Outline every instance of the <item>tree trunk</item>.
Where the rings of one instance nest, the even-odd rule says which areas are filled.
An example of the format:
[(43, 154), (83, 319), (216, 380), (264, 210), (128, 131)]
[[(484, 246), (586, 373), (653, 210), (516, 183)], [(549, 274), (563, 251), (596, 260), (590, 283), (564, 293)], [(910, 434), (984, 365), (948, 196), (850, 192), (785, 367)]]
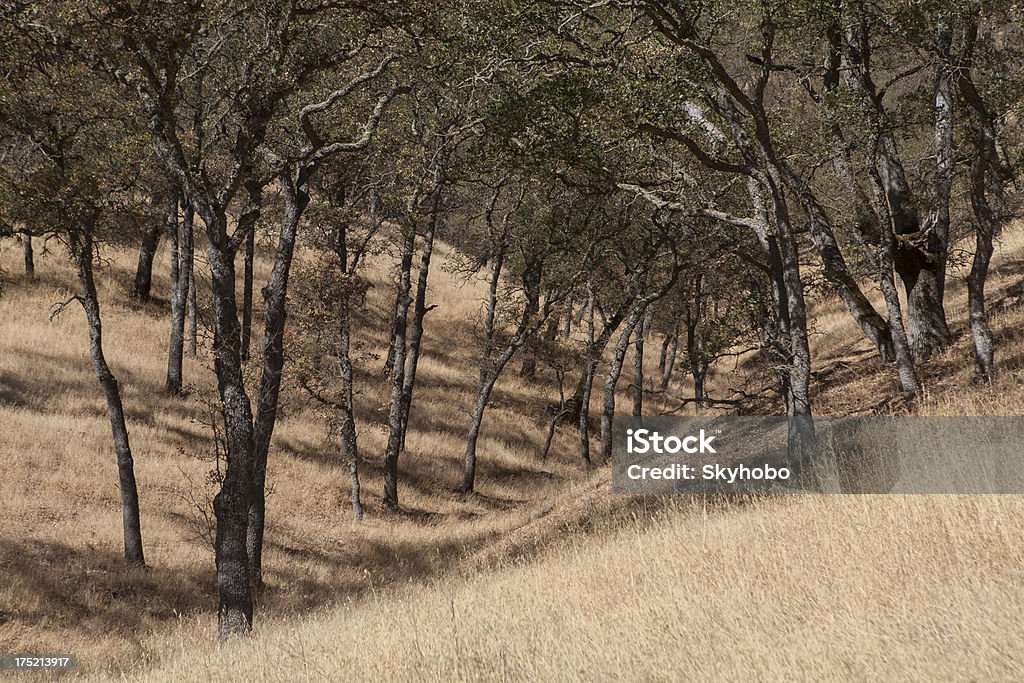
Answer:
[[(354, 399), (354, 372), (350, 354), (351, 346), (351, 328), (352, 290), (345, 286), (341, 291), (338, 303), (338, 371), (342, 386), (341, 400), (335, 409), (338, 424), (340, 453), (342, 461), (348, 464), (350, 479), (350, 495), (354, 520), (359, 523), (363, 516), (360, 479), (360, 455), (358, 449)], [(368, 235), (350, 262), (347, 221), (340, 221), (334, 236), (333, 250), (338, 258), (341, 271), (354, 282), (359, 260), (369, 241)], [(344, 191), (340, 203), (344, 204)]]
[(88, 321), (91, 360), (98, 380), (104, 392), (117, 460), (122, 509), (124, 556), (125, 564), (132, 566), (141, 566), (145, 565), (141, 532), (139, 499), (134, 470), (134, 465), (118, 382), (106, 362), (103, 347), (100, 308), (93, 273), (93, 240), (86, 230), (87, 234), (72, 242), (72, 249), (76, 262), (81, 292), (79, 299)]
[(477, 457), (476, 453), (477, 443), (485, 411), (494, 387), (502, 372), (521, 345), (523, 341), (521, 337), (517, 342), (510, 343), (498, 358), (489, 372), (481, 380), (470, 428), (467, 438), (466, 450), (464, 454), (464, 470), (461, 490), (462, 494), (467, 494), (473, 490), (475, 483), (475, 478)]
[[(969, 321), (975, 353), (976, 375), (979, 379), (989, 380), (993, 372), (995, 343), (987, 318), (985, 296), (985, 289), (993, 248), (993, 239), (999, 234), (1005, 185), (1013, 175), (1001, 161), (998, 150), (996, 120), (973, 82), (969, 57), (956, 72), (958, 89), (969, 108), (976, 132), (970, 178), (971, 203), (975, 219), (975, 252), (967, 281)], [(978, 28), (976, 16), (969, 32), (969, 49), (973, 50)]]
[(909, 344), (914, 357), (924, 359), (946, 343), (948, 336), (943, 301), (949, 222), (949, 191), (952, 168), (952, 102), (946, 65), (938, 64), (934, 96), (935, 110), (936, 174), (932, 195), (932, 215), (923, 229), (892, 131), (895, 127), (889, 119), (871, 72), (868, 24), (862, 18), (860, 26), (851, 27), (846, 45), (848, 73), (856, 76), (855, 86), (862, 90), (867, 115), (872, 124), (874, 138), (871, 174), (882, 184), (890, 229), (896, 240), (892, 255), (893, 265), (903, 284), (907, 297), (907, 328)]
[(893, 356), (892, 338), (888, 326), (863, 293), (850, 271), (837, 241), (830, 221), (808, 184), (785, 165), (781, 163), (781, 173), (787, 185), (799, 198), (809, 218), (811, 238), (822, 261), (824, 275), (862, 331), (876, 349), (883, 360), (891, 360)]
[(571, 293), (566, 297), (564, 317), (562, 320), (562, 324), (561, 333), (562, 337), (567, 338), (571, 335), (573, 319), (573, 312), (574, 299)]
[(169, 252), (169, 259), (170, 291), (172, 296), (177, 288), (181, 265), (181, 256), (179, 252), (180, 245), (179, 240), (178, 205), (176, 196), (169, 208), (167, 226), (167, 232), (170, 245)]
[(206, 209), (202, 216), (208, 235), (207, 255), (211, 274), (211, 286), (214, 320), (214, 363), (220, 400), (226, 446), (226, 467), (220, 489), (214, 499), (214, 511), (216, 519), (215, 553), (218, 595), (218, 615), (219, 633), (222, 638), (249, 632), (253, 621), (253, 602), (249, 576), (249, 560), (246, 544), (253, 465), (253, 431), (252, 406), (246, 391), (240, 356), (240, 327), (236, 297), (235, 248), (227, 236), (227, 219), (223, 209), (213, 209), (208, 205), (196, 205)]
[(183, 376), (182, 367), (183, 361), (185, 321), (189, 290), (193, 283), (194, 241), (194, 213), (191, 207), (186, 204), (182, 221), (180, 259), (180, 264), (171, 299), (171, 330), (165, 391), (171, 395), (178, 395), (182, 392)]
[(707, 320), (707, 297), (704, 291), (704, 273), (698, 273), (693, 280), (693, 288), (692, 297), (687, 303), (685, 313), (686, 335), (686, 348), (689, 367), (694, 384), (695, 413), (700, 414), (704, 406), (705, 391), (704, 384), (708, 363), (706, 356), (705, 337), (705, 327)]
[(621, 373), (626, 353), (634, 331), (639, 327), (647, 305), (639, 305), (629, 316), (616, 344), (603, 390), (603, 407), (600, 432), (601, 446), (600, 459), (602, 463), (607, 463), (611, 457), (612, 443), (612, 421), (615, 409), (615, 389)]
[[(253, 451), (252, 490), (249, 503), (246, 545), (250, 571), (249, 577), (252, 591), (257, 594), (263, 590), (262, 551), (265, 525), (266, 477), (269, 450), (276, 421), (284, 362), (284, 337), (287, 314), (286, 304), (288, 283), (298, 228), (303, 213), (309, 202), (307, 184), (310, 171), (304, 167), (299, 167), (294, 178), (283, 176), (281, 180), (281, 193), (284, 200), (284, 207), (277, 248), (270, 278), (263, 290), (265, 316), (262, 352), (263, 359), (253, 431)], [(247, 268), (251, 277), (251, 260), (247, 254)]]
[(918, 384), (911, 345), (903, 323), (901, 305), (895, 285), (893, 274), (894, 267), (892, 254), (895, 248), (893, 230), (893, 220), (887, 203), (884, 183), (876, 174), (872, 174), (876, 181), (876, 212), (881, 217), (880, 240), (876, 256), (877, 264), (877, 280), (888, 310), (889, 323), (894, 345), (894, 352), (901, 389), (905, 397), (912, 398), (918, 391)]
[(485, 408), (494, 383), (491, 379), (492, 371), (491, 359), (493, 351), (499, 285), (505, 258), (504, 244), (496, 250), (490, 278), (485, 313), (483, 346), (479, 368), (479, 377), (477, 397), (464, 455), (464, 470), (461, 491), (464, 495), (472, 491), (475, 483), (476, 459), (476, 446)]
[(422, 340), (426, 315), (429, 310), (426, 304), (426, 296), (428, 288), (428, 279), (440, 205), (440, 187), (435, 194), (421, 249), (421, 257), (418, 271), (417, 286), (407, 350), (405, 356), (405, 367), (403, 378), (401, 409), (401, 429), (399, 445), (400, 452), (404, 452)]
[(143, 236), (143, 240), (140, 249), (134, 284), (130, 296), (134, 299), (144, 302), (149, 302), (151, 290), (153, 264), (158, 245), (161, 232), (163, 227), (159, 221), (153, 221), (148, 227)]
[(243, 362), (249, 360), (251, 349), (251, 338), (253, 307), (253, 278), (255, 238), (255, 229), (247, 234), (244, 258), (243, 291), (242, 326), (241, 353)]
[(668, 347), (668, 354), (664, 362), (660, 385), (660, 389), (664, 391), (668, 388), (674, 369), (678, 351), (680, 333), (678, 320), (676, 319), (672, 333), (667, 337), (665, 341)]
[(26, 232), (22, 234), (22, 239), (24, 254), (24, 263), (25, 275), (30, 279), (34, 279), (35, 274), (33, 245), (32, 241), (32, 237), (30, 233)]
[(645, 339), (649, 331), (652, 320), (653, 308), (648, 307), (642, 325), (638, 327), (634, 345), (633, 401), (632, 414), (636, 418), (642, 416), (644, 393), (644, 367)]
[(590, 450), (589, 417), (590, 411), (590, 400), (593, 382), (598, 362), (599, 356), (595, 351), (595, 302), (592, 286), (588, 282), (588, 302), (585, 308), (587, 319), (587, 339), (585, 355), (580, 381), (572, 400), (578, 426), (580, 443), (580, 453), (584, 469), (591, 465)]
[[(537, 351), (535, 338), (528, 338), (524, 345), (524, 357), (520, 369), (519, 376), (524, 379), (531, 380), (536, 379), (536, 355)], [(531, 281), (523, 283), (526, 288), (534, 288), (539, 285), (540, 271), (535, 273), (531, 272), (529, 276)], [(539, 300), (535, 299), (529, 304), (535, 310), (527, 312), (530, 315), (534, 314), (539, 306)]]
[(350, 329), (350, 309), (349, 296), (346, 292), (339, 303), (341, 307), (339, 329), (339, 374), (342, 381), (342, 399), (338, 408), (339, 435), (342, 460), (348, 463), (351, 483), (351, 502), (355, 521), (360, 521), (363, 514), (360, 495), (359, 467), (360, 461), (357, 440), (357, 434), (354, 411), (353, 370), (350, 355), (351, 334)]
[[(188, 328), (188, 335), (186, 349), (186, 355), (192, 358), (196, 357), (197, 351), (197, 319), (196, 284), (194, 258), (193, 259), (188, 282), (187, 324)], [(193, 242), (193, 253), (194, 251), (194, 240)]]
[(388, 436), (384, 457), (384, 486), (381, 506), (386, 510), (398, 510), (398, 464), (399, 452), (402, 439), (402, 400), (404, 380), (406, 341), (408, 330), (408, 315), (411, 304), (411, 269), (416, 235), (415, 224), (411, 222), (406, 227), (402, 249), (398, 280), (396, 288), (395, 313), (388, 367), (390, 368), (391, 390), (388, 418)]

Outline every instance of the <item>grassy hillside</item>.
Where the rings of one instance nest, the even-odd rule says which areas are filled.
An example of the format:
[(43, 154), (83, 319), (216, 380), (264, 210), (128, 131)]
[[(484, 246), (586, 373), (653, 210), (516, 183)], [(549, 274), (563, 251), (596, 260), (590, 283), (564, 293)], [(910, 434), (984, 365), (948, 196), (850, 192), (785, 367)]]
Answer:
[[(112, 252), (101, 283), (108, 357), (122, 384), (136, 459), (149, 570), (127, 570), (120, 565), (120, 514), (114, 462), (101, 394), (88, 365), (83, 315), (72, 307), (51, 323), (47, 310), (73, 281), (59, 248), (40, 261), (35, 283), (18, 276), (18, 251), (7, 241), (0, 256), (6, 282), (0, 304), (0, 459), (0, 651), (74, 651), (85, 674), (158, 680), (305, 679), (597, 679), (620, 668), (639, 678), (889, 678), (897, 668), (909, 677), (1007, 679), (1023, 668), (1020, 589), (1024, 542), (1021, 497), (860, 496), (712, 501), (611, 497), (607, 470), (580, 472), (571, 432), (559, 436), (547, 462), (537, 458), (546, 425), (544, 388), (509, 375), (500, 386), (481, 443), (478, 493), (466, 501), (455, 495), (474, 376), (472, 326), (484, 290), (439, 267), (432, 276), (432, 302), (407, 454), (402, 458), (404, 515), (384, 517), (376, 509), (386, 385), (374, 372), (363, 375), (358, 399), (367, 519), (358, 526), (349, 521), (347, 476), (322, 418), (292, 391), (271, 455), (265, 567), (269, 589), (260, 604), (253, 638), (215, 646), (213, 560), (202, 509), (212, 489), (208, 394), (213, 381), (206, 349), (185, 368), (191, 396), (172, 400), (162, 395), (167, 327), (165, 301), (137, 307), (126, 301), (134, 254)], [(1024, 256), (1024, 234), (1006, 236), (991, 286), (1001, 374), (992, 386), (971, 386), (963, 286), (951, 282), (949, 309), (956, 342), (922, 371), (928, 389), (916, 410), (928, 414), (1019, 414), (1023, 313), (1017, 288)], [(875, 361), (835, 301), (815, 302), (815, 368), (845, 362), (815, 385), (817, 408), (822, 414), (894, 410), (895, 373)], [(361, 339), (367, 351), (383, 354), (391, 273), (378, 265)], [(713, 379), (716, 392), (741, 384), (731, 361)], [(164, 267), (153, 291), (168, 291)]]

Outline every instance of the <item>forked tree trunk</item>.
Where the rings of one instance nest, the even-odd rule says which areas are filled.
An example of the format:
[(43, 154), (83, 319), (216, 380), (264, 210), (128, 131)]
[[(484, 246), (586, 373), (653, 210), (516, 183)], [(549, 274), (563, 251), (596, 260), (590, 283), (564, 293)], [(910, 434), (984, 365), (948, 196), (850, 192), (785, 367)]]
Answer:
[(408, 315), (411, 304), (411, 269), (416, 236), (415, 225), (411, 223), (406, 226), (402, 248), (398, 279), (396, 287), (395, 314), (392, 329), (391, 352), (389, 360), (391, 391), (388, 418), (388, 435), (384, 458), (384, 485), (381, 505), (384, 510), (396, 510), (398, 506), (398, 462), (402, 437), (402, 401), (405, 365), (406, 341), (408, 330)]
[[(947, 342), (948, 332), (943, 303), (949, 223), (949, 193), (953, 159), (952, 150), (952, 103), (949, 78), (945, 76), (946, 66), (937, 65), (934, 95), (936, 172), (932, 194), (932, 216), (923, 227), (892, 132), (895, 128), (885, 108), (871, 72), (869, 27), (862, 17), (861, 24), (850, 28), (846, 46), (847, 73), (852, 77), (851, 83), (862, 90), (866, 114), (870, 119), (874, 138), (871, 174), (882, 184), (891, 233), (895, 236), (895, 247), (892, 252), (893, 265), (902, 282), (907, 297), (906, 330), (913, 358), (925, 359)], [(885, 231), (886, 221), (880, 218), (881, 230)]]
[(417, 285), (407, 351), (405, 355), (405, 369), (403, 379), (401, 410), (400, 452), (404, 452), (423, 335), (425, 318), (429, 310), (426, 304), (426, 296), (428, 289), (428, 280), (437, 225), (440, 194), (438, 190), (423, 239), (420, 262), (418, 269)]
[(132, 455), (119, 386), (105, 359), (103, 347), (100, 307), (93, 274), (93, 241), (88, 227), (84, 234), (72, 240), (72, 251), (76, 262), (81, 290), (79, 300), (85, 312), (89, 330), (90, 354), (95, 373), (104, 393), (116, 452), (121, 499), (124, 551), (125, 563), (132, 566), (141, 566), (145, 565), (141, 532), (139, 499)]
[(309, 202), (307, 186), (309, 170), (301, 166), (294, 178), (282, 177), (281, 188), (284, 204), (278, 243), (270, 278), (263, 290), (265, 317), (262, 351), (263, 358), (253, 433), (252, 491), (249, 503), (246, 546), (249, 559), (249, 577), (252, 589), (257, 594), (263, 589), (262, 552), (265, 523), (266, 477), (269, 450), (276, 421), (284, 362), (284, 336), (287, 316), (286, 303), (288, 283), (298, 228), (303, 213)]
[(185, 322), (189, 291), (193, 285), (194, 239), (194, 213), (191, 206), (185, 205), (181, 226), (180, 264), (171, 299), (171, 328), (165, 391), (171, 395), (178, 395), (182, 393)]
[[(999, 234), (1005, 184), (1013, 177), (999, 157), (996, 122), (981, 94), (973, 84), (969, 58), (956, 72), (958, 89), (970, 110), (976, 133), (970, 179), (971, 203), (975, 218), (975, 252), (968, 280), (968, 313), (973, 342), (977, 377), (983, 380), (991, 379), (994, 364), (995, 341), (987, 320), (985, 290), (993, 248), (993, 239)], [(971, 50), (977, 37), (977, 17), (975, 17), (969, 35)]]
[(227, 236), (227, 219), (223, 209), (213, 209), (206, 205), (202, 216), (208, 235), (207, 253), (210, 270), (214, 325), (214, 362), (223, 421), (226, 452), (226, 466), (220, 489), (213, 500), (216, 521), (215, 552), (218, 598), (218, 627), (221, 638), (250, 632), (253, 618), (253, 599), (249, 576), (249, 560), (246, 544), (253, 464), (253, 420), (251, 403), (246, 390), (240, 355), (240, 326), (236, 295), (235, 251)]
[(880, 236), (880, 243), (877, 250), (877, 273), (876, 277), (888, 311), (889, 324), (893, 339), (895, 360), (902, 392), (908, 398), (915, 396), (919, 389), (910, 341), (904, 326), (901, 305), (895, 285), (893, 273), (894, 264), (892, 255), (895, 248), (893, 230), (893, 222), (886, 196), (884, 184), (876, 174), (876, 191), (875, 195), (876, 213), (881, 217)]
[(613, 355), (603, 389), (603, 408), (601, 417), (600, 436), (601, 444), (600, 461), (604, 463), (608, 462), (611, 456), (612, 444), (612, 421), (615, 410), (615, 390), (620, 377), (625, 358), (634, 330), (639, 327), (646, 305), (640, 305), (632, 312), (626, 322), (615, 346)]
[(830, 220), (808, 184), (785, 165), (781, 165), (781, 172), (788, 186), (799, 198), (809, 218), (811, 238), (822, 261), (824, 275), (864, 334), (876, 349), (883, 360), (891, 360), (893, 356), (892, 338), (887, 323), (878, 313), (864, 294), (849, 269), (835, 236)]

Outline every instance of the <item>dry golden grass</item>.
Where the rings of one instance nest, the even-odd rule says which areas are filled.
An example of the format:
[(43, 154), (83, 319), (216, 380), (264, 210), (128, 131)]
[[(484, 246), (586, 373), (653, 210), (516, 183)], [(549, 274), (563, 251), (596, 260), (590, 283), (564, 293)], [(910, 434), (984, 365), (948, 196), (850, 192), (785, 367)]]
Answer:
[[(190, 681), (250, 679), (545, 680), (678, 679), (1020, 679), (1024, 635), (1019, 624), (1024, 533), (1015, 521), (1024, 513), (1022, 497), (865, 496), (714, 500), (611, 497), (605, 471), (579, 472), (571, 433), (560, 434), (548, 462), (536, 458), (544, 433), (543, 387), (508, 374), (485, 423), (478, 494), (463, 502), (455, 491), (475, 375), (470, 328), (483, 291), (439, 269), (432, 276), (432, 301), (441, 304), (427, 319), (425, 351), (403, 471), (403, 515), (383, 518), (373, 504), (379, 494), (384, 382), (366, 377), (359, 398), (367, 521), (357, 526), (349, 521), (347, 477), (321, 419), (292, 395), (274, 438), (266, 564), (270, 589), (260, 605), (254, 637), (221, 645), (214, 643), (212, 552), (196, 532), (197, 513), (189, 497), (208, 495), (209, 429), (201, 395), (212, 383), (204, 353), (185, 370), (193, 397), (176, 401), (161, 396), (167, 318), (162, 305), (130, 306), (124, 301), (134, 255), (115, 253), (101, 288), (108, 355), (124, 389), (138, 471), (149, 570), (129, 571), (119, 565), (120, 527), (116, 478), (101, 395), (88, 365), (82, 316), (76, 309), (49, 323), (46, 310), (72, 278), (59, 253), (42, 260), (35, 284), (17, 277), (17, 251), (6, 247), (0, 257), (8, 279), (0, 306), (0, 461), (5, 465), (0, 494), (0, 651), (75, 651), (86, 677)], [(970, 338), (964, 330), (963, 286), (949, 285), (955, 344), (922, 370), (927, 391), (916, 409), (923, 414), (1019, 414), (1023, 312), (1013, 295), (1024, 250), (1024, 233), (1009, 233), (997, 261), (992, 289), (1001, 376), (992, 386), (971, 385)], [(816, 401), (822, 413), (864, 413), (896, 387), (893, 370), (874, 361), (845, 314), (831, 301), (816, 302), (815, 368), (843, 359), (852, 363), (815, 385)], [(366, 344), (381, 348), (391, 284), (383, 261), (374, 266)], [(717, 396), (743, 381), (721, 367), (712, 380)], [(672, 408), (671, 399), (649, 399), (652, 413)], [(154, 291), (168, 288), (162, 268)]]

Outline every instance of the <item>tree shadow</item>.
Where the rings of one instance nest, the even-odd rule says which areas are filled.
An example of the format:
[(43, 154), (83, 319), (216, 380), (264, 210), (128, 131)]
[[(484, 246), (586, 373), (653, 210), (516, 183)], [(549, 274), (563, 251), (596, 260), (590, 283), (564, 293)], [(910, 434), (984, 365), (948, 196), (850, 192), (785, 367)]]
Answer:
[(119, 553), (109, 549), (75, 547), (59, 542), (34, 539), (16, 540), (0, 539), (0, 574), (12, 589), (3, 595), (18, 594), (32, 596), (22, 604), (0, 602), (0, 624), (43, 625), (48, 629), (57, 626), (90, 636), (108, 635), (113, 632), (132, 635), (156, 621), (175, 619), (179, 615), (209, 610), (215, 599), (212, 570), (191, 570), (180, 567), (129, 568), (125, 566)]

